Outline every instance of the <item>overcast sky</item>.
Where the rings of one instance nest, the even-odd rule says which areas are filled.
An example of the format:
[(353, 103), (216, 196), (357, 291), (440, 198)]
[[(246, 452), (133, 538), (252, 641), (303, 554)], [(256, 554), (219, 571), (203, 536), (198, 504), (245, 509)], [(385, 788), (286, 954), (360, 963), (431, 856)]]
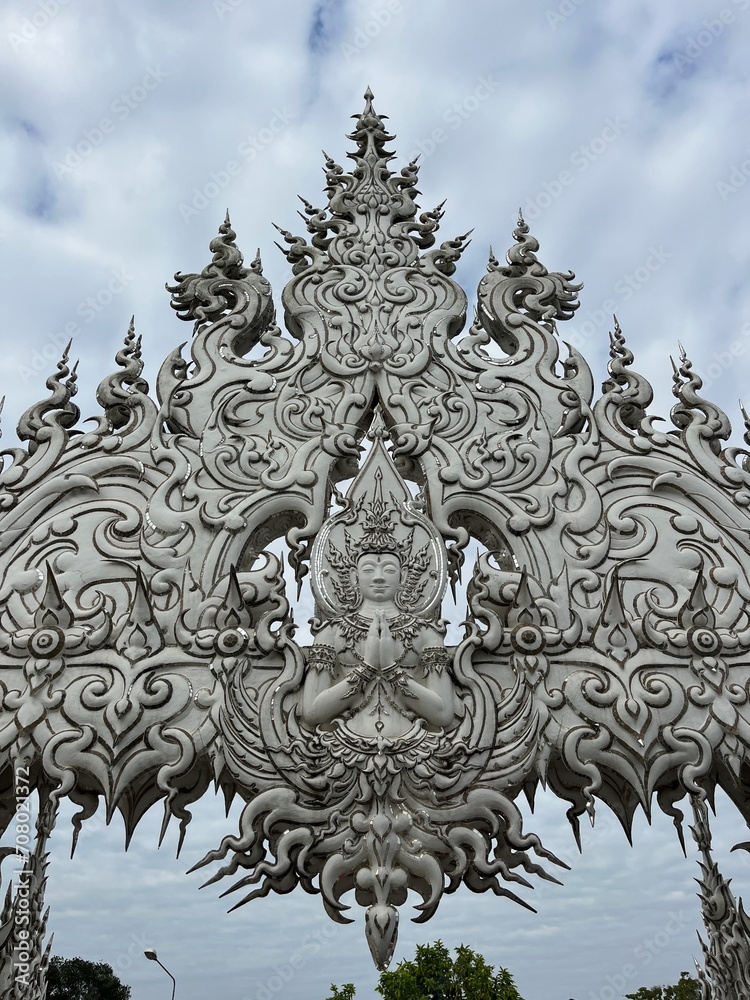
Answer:
[[(501, 0), (278, 0), (112, 0), (5, 0), (0, 9), (0, 283), (4, 446), (24, 408), (46, 395), (43, 384), (70, 335), (79, 365), (83, 414), (95, 414), (94, 387), (114, 367), (113, 359), (134, 312), (152, 385), (161, 360), (190, 333), (171, 311), (164, 285), (176, 271), (200, 271), (227, 206), (245, 254), (259, 247), (277, 299), (289, 274), (271, 223), (299, 231), (296, 194), (322, 202), (321, 148), (341, 163), (349, 146), (345, 138), (368, 83), (397, 138), (398, 168), (421, 151), (423, 209), (447, 199), (442, 238), (475, 231), (456, 275), (473, 299), (491, 243), (499, 256), (507, 247), (519, 205), (543, 246), (539, 257), (551, 270), (572, 269), (585, 284), (580, 312), (560, 333), (582, 349), (599, 381), (604, 376), (611, 311), (616, 311), (640, 371), (655, 384), (654, 412), (666, 417), (671, 403), (670, 356), (680, 340), (707, 383), (706, 395), (726, 408), (741, 440), (738, 400), (746, 390), (750, 353), (750, 127), (750, 0), (528, 0), (512, 3)], [(73, 863), (68, 860), (70, 832), (63, 818), (56, 839), (48, 893), (57, 954), (111, 962), (139, 1000), (167, 998), (170, 980), (141, 954), (150, 945), (176, 977), (179, 999), (324, 1000), (330, 982), (356, 981), (359, 996), (370, 998), (376, 978), (363, 936), (362, 915), (348, 928), (327, 921), (318, 898), (302, 894), (257, 901), (228, 916), (216, 885), (198, 892), (201, 877), (184, 871), (236, 824), (211, 797), (198, 806), (181, 859), (174, 860), (175, 836), (157, 853), (159, 808), (146, 818), (125, 856), (121, 823), (88, 825)], [(694, 857), (683, 860), (669, 819), (638, 820), (633, 850), (603, 805), (579, 859), (559, 801), (541, 798), (531, 826), (574, 866), (564, 884), (535, 890), (536, 916), (506, 901), (458, 893), (427, 926), (412, 925), (404, 908), (396, 961), (412, 954), (416, 942), (466, 943), (512, 971), (525, 1000), (610, 1000), (642, 985), (674, 981), (698, 953)], [(728, 850), (747, 834), (722, 798), (716, 828), (716, 856), (738, 892), (750, 897), (750, 865), (745, 854)]]

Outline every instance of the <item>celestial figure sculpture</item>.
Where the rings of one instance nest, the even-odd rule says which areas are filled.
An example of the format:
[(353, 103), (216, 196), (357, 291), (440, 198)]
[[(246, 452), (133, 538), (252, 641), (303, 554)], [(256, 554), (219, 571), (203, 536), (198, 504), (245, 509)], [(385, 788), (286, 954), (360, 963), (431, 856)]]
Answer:
[[(263, 882), (247, 898), (300, 881), (307, 886), (317, 878), (329, 914), (344, 921), (341, 896), (353, 887), (358, 904), (366, 906), (366, 937), (378, 968), (388, 965), (397, 939), (398, 911), (410, 888), (423, 897), (421, 920), (435, 910), (445, 888), (466, 877), (477, 885), (517, 899), (498, 878), (528, 884), (513, 870), (517, 867), (551, 878), (527, 853), (528, 849), (554, 862), (535, 836), (522, 834), (520, 814), (509, 798), (491, 789), (471, 790), (477, 769), (485, 766), (495, 724), (491, 691), (471, 667), (472, 643), (457, 651), (446, 648), (439, 610), (447, 580), (447, 556), (441, 537), (398, 473), (384, 445), (382, 429), (377, 429), (371, 451), (345, 498), (343, 510), (325, 520), (311, 552), (311, 581), (316, 601), (315, 640), (303, 657), (290, 645), (285, 670), (258, 696), (257, 722), (248, 716), (247, 698), (232, 712), (230, 696), (219, 719), (227, 746), (239, 744), (246, 730), (258, 724), (282, 778), (297, 791), (291, 800), (278, 782), (247, 805), (240, 822), (240, 838), (228, 837), (201, 864), (231, 856), (231, 860), (211, 881), (248, 866), (255, 869), (231, 890)], [(258, 862), (266, 840), (277, 863)], [(247, 784), (251, 776), (238, 756), (235, 762)], [(485, 810), (495, 815), (489, 825)]]
[(301, 718), (309, 725), (331, 724), (337, 718), (345, 721), (350, 729), (364, 737), (383, 738), (403, 737), (417, 717), (431, 727), (448, 727), (453, 720), (455, 712), (453, 686), (447, 672), (448, 656), (437, 628), (399, 609), (396, 604), (403, 568), (399, 555), (385, 548), (364, 547), (353, 568), (353, 586), (362, 598), (360, 606), (322, 626), (308, 660), (316, 668), (307, 676)]
[[(323, 527), (313, 557), (313, 583), (319, 608), (330, 613), (317, 623), (315, 642), (308, 654), (309, 671), (304, 686), (301, 717), (309, 726), (341, 724), (353, 735), (378, 740), (400, 738), (416, 728), (436, 731), (450, 728), (460, 708), (448, 668), (450, 657), (444, 643), (445, 629), (429, 610), (438, 609), (446, 584), (445, 557), (438, 558), (442, 542), (424, 517), (409, 508), (408, 494), (390, 464), (379, 436), (359, 478), (364, 489), (360, 494), (355, 483), (352, 502), (360, 516), (357, 533), (347, 526), (348, 514)], [(428, 538), (416, 552), (415, 528)], [(336, 549), (337, 528), (343, 528), (343, 546)], [(397, 501), (394, 488), (404, 492)]]
[[(490, 255), (467, 330), (468, 296), (452, 277), (468, 237), (435, 243), (443, 209), (419, 210), (415, 162), (393, 171), (389, 135), (368, 91), (354, 128), (351, 172), (326, 157), (326, 208), (304, 202), (305, 238), (281, 230), (292, 275), (281, 295), (287, 336), (276, 323), (272, 295), (258, 256), (246, 267), (228, 217), (211, 243), (212, 261), (199, 273), (177, 274), (170, 290), (176, 315), (194, 325), (189, 359), (174, 349), (157, 374), (158, 404), (151, 399), (134, 325), (96, 397), (102, 409), (91, 430), (77, 431), (76, 370), (67, 349), (47, 382), (48, 396), (21, 415), (18, 446), (3, 453), (0, 483), (0, 816), (7, 827), (18, 804), (14, 776), (21, 768), (54, 812), (64, 795), (75, 802), (74, 838), (102, 800), (108, 819), (120, 812), (129, 838), (146, 810), (163, 801), (163, 833), (176, 818), (181, 846), (193, 803), (214, 783), (245, 803), (238, 828), (198, 865), (225, 862), (210, 880), (237, 875), (242, 901), (299, 887), (320, 895), (327, 914), (343, 923), (351, 901), (364, 908), (367, 940), (378, 967), (387, 966), (396, 942), (399, 909), (413, 892), (423, 921), (460, 885), (513, 898), (528, 874), (551, 877), (532, 856), (556, 861), (523, 826), (515, 799), (543, 787), (564, 800), (574, 836), (602, 803), (613, 810), (628, 834), (637, 808), (650, 814), (654, 799), (682, 834), (683, 799), (705, 803), (720, 786), (750, 823), (750, 450), (726, 447), (730, 421), (701, 394), (702, 384), (683, 351), (674, 365), (672, 431), (663, 433), (648, 410), (653, 396), (614, 320), (607, 378), (598, 397), (585, 359), (572, 347), (562, 360), (557, 326), (575, 314), (580, 289), (571, 273), (549, 271), (538, 259), (539, 244), (520, 217), (505, 262)], [(447, 581), (456, 590), (471, 540), (480, 550), (468, 582), (465, 635), (447, 646), (439, 614)], [(313, 589), (317, 619), (311, 648), (299, 647), (287, 592), (290, 574)], [(710, 928), (711, 954), (721, 961), (726, 922)], [(748, 936), (745, 918), (731, 921), (731, 935)], [(42, 861), (34, 906), (42, 913)], [(283, 539), (283, 561), (269, 547)]]

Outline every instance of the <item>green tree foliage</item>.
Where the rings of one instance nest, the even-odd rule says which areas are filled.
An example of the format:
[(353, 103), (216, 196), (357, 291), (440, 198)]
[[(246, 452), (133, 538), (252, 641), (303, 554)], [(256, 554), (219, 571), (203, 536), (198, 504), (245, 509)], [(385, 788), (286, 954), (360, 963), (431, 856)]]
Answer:
[(102, 962), (96, 963), (80, 958), (64, 959), (60, 957), (53, 957), (50, 962), (47, 977), (47, 988), (45, 1000), (130, 1000), (131, 988), (123, 984), (115, 974), (111, 966)]
[(678, 983), (666, 986), (642, 987), (634, 993), (626, 995), (629, 1000), (701, 1000), (701, 987), (698, 980), (689, 976), (687, 972), (682, 972)]
[[(518, 992), (511, 974), (504, 967), (496, 971), (479, 955), (464, 945), (457, 947), (455, 960), (440, 940), (431, 945), (418, 945), (414, 960), (401, 962), (395, 970), (381, 973), (376, 990), (386, 1000), (524, 1000)], [(353, 1000), (356, 991), (352, 983), (340, 987), (332, 986), (328, 1000)]]
[(342, 987), (338, 987), (332, 984), (331, 989), (331, 993), (328, 1000), (352, 1000), (355, 996), (356, 991), (353, 984), (344, 984)]

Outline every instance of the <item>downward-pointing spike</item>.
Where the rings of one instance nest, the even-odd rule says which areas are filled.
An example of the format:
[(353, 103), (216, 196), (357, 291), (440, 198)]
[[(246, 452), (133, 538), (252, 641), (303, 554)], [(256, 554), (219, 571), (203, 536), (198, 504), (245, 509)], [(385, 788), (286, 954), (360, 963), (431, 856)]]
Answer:
[(158, 839), (158, 848), (161, 848), (165, 836), (168, 828), (171, 817), (168, 806), (168, 799), (165, 803), (164, 813)]

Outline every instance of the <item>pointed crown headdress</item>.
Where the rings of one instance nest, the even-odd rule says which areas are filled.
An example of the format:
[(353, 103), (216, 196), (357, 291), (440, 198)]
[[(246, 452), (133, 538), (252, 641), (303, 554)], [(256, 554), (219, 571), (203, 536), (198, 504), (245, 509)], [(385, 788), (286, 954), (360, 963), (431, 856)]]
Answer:
[(352, 532), (346, 531), (347, 552), (351, 554), (351, 563), (355, 564), (359, 557), (366, 553), (389, 553), (397, 555), (404, 563), (410, 558), (413, 532), (406, 538), (396, 539), (394, 519), (399, 516), (395, 498), (391, 497), (393, 504), (389, 506), (382, 496), (382, 477), (376, 475), (376, 485), (375, 496), (369, 504), (364, 504), (365, 496), (361, 497), (356, 506), (360, 530), (356, 537)]
[(354, 610), (361, 603), (353, 572), (360, 557), (366, 553), (390, 553), (397, 556), (402, 566), (402, 579), (395, 605), (419, 616), (429, 616), (439, 605), (447, 581), (445, 548), (437, 530), (418, 508), (378, 435), (363, 466), (347, 494), (344, 510), (327, 519), (317, 536), (312, 553), (312, 585), (319, 611), (326, 616), (333, 617), (343, 612)]

